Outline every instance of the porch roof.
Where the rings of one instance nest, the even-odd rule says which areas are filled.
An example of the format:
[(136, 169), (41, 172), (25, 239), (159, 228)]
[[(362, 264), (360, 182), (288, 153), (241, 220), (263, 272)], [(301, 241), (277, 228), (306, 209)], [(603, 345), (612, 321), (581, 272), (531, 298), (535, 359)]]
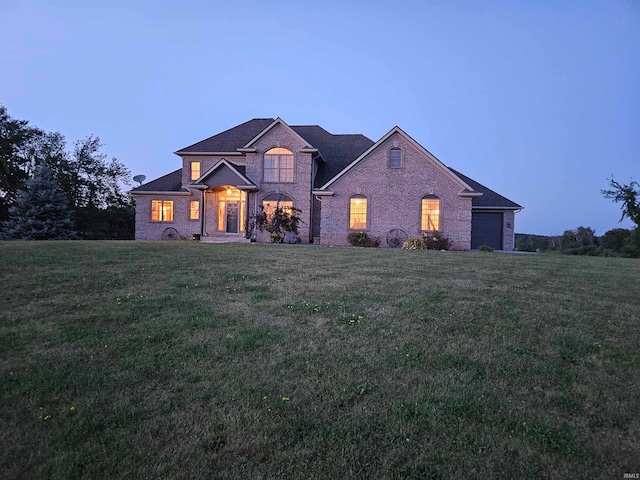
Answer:
[(242, 190), (258, 190), (258, 186), (246, 177), (246, 170), (244, 165), (237, 165), (223, 159), (218, 162), (193, 183), (188, 186), (192, 188), (212, 188), (225, 185), (233, 186)]

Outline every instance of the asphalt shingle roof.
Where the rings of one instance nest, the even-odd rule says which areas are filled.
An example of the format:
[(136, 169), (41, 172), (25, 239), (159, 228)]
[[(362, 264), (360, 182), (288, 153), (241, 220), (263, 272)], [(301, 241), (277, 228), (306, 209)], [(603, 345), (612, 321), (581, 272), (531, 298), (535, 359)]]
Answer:
[(358, 134), (332, 134), (321, 127), (316, 125), (311, 125), (307, 126), (292, 126), (291, 128), (299, 135), (310, 143), (313, 147), (317, 148), (325, 163), (320, 163), (316, 176), (314, 188), (319, 188), (332, 178), (375, 143), (364, 135)]
[[(372, 146), (375, 142), (361, 134), (333, 134), (317, 125), (302, 125), (289, 127), (309, 143), (309, 145), (317, 149), (324, 162), (320, 162), (317, 173), (314, 188), (319, 188), (326, 183)], [(275, 121), (273, 118), (256, 118), (177, 151), (178, 155), (191, 153), (214, 152), (236, 152)], [(521, 206), (455, 170), (450, 168), (453, 173), (457, 175), (471, 187), (484, 195), (472, 199), (473, 207), (520, 209)], [(141, 186), (132, 189), (132, 193), (148, 191), (161, 191), (172, 192), (187, 191), (181, 187), (182, 174), (181, 168)], [(241, 174), (245, 175), (245, 166), (233, 165)]]
[(466, 176), (457, 171), (452, 168), (448, 167), (450, 170), (471, 187), (475, 190), (484, 194), (479, 197), (474, 197), (472, 200), (472, 206), (476, 208), (484, 207), (489, 208), (522, 209), (523, 207), (497, 193), (496, 192)]
[(271, 118), (255, 118), (232, 128), (177, 151), (176, 154), (180, 154), (206, 152), (236, 152), (238, 148), (241, 148), (275, 121)]
[(149, 191), (168, 192), (188, 191), (182, 188), (182, 169), (179, 169), (168, 174), (142, 185), (134, 188), (131, 191), (132, 193)]

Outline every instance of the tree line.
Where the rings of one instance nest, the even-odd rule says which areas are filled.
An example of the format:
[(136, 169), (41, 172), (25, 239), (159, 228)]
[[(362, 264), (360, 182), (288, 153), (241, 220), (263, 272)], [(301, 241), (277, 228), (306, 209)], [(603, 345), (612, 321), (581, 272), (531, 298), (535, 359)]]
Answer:
[(97, 239), (132, 239), (134, 235), (134, 225), (135, 211), (133, 202), (123, 189), (123, 185), (131, 185), (130, 172), (126, 166), (116, 158), (109, 158), (103, 151), (99, 136), (91, 135), (70, 145), (60, 132), (48, 132), (30, 125), (28, 121), (12, 118), (5, 107), (0, 103), (0, 236), (7, 238), (31, 239), (66, 238)]
[(600, 191), (604, 197), (622, 205), (622, 212), (620, 221), (627, 217), (636, 225), (635, 229), (614, 228), (599, 237), (591, 227), (582, 226), (572, 230), (567, 230), (560, 236), (547, 236), (524, 234), (515, 234), (515, 250), (535, 252), (558, 251), (566, 254), (577, 255), (608, 256), (640, 257), (640, 185), (632, 180), (628, 184), (617, 181), (612, 178), (609, 182), (609, 188)]

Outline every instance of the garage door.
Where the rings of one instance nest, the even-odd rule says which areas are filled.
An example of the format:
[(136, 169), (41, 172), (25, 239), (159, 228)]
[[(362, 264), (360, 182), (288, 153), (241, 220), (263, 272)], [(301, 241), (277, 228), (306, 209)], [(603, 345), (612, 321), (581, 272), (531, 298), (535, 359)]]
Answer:
[(498, 250), (502, 250), (502, 232), (503, 216), (502, 212), (473, 212), (472, 217), (471, 248), (476, 249), (484, 245), (490, 246)]

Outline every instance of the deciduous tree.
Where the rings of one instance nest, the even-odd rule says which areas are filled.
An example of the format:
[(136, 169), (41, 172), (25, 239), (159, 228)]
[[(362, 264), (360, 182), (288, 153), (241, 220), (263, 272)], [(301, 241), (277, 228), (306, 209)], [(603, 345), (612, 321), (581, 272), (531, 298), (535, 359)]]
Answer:
[(622, 215), (620, 221), (627, 217), (638, 227), (640, 227), (640, 186), (637, 182), (632, 181), (628, 184), (617, 182), (612, 177), (609, 181), (611, 189), (605, 190), (604, 188), (601, 192), (605, 198), (611, 199), (616, 203), (622, 203)]

